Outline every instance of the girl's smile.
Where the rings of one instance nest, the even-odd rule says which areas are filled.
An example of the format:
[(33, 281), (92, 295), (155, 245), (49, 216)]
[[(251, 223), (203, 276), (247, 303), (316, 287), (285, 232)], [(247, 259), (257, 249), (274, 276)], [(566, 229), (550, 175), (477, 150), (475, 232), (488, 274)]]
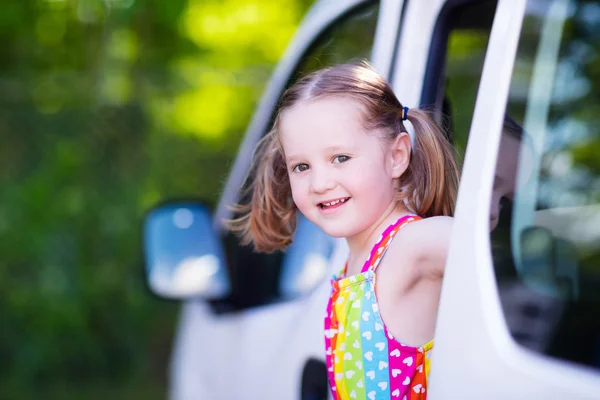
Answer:
[(329, 200), (318, 203), (318, 208), (319, 206), (323, 213), (328, 213), (338, 209), (342, 207), (349, 199), (350, 201), (350, 197), (345, 197), (341, 198), (338, 198), (333, 200)]

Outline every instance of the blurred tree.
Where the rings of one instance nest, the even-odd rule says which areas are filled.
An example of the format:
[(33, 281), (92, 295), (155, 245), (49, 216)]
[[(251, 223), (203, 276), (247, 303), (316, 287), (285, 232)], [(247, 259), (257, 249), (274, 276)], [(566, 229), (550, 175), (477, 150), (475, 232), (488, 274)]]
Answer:
[(250, 115), (271, 71), (312, 0), (277, 2), (262, 0), (43, 0), (35, 2), (13, 1), (0, 5), (0, 41), (4, 44), (0, 61), (0, 244), (0, 399), (164, 398), (168, 357), (178, 309), (174, 303), (155, 300), (145, 287), (141, 263), (140, 228), (144, 212), (159, 200), (176, 197), (197, 197), (214, 205)]

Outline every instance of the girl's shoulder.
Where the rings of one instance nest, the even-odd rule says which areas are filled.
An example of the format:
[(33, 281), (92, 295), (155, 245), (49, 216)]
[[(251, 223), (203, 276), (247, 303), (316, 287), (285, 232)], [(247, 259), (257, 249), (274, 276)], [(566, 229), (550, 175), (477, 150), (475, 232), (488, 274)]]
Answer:
[(417, 235), (429, 235), (438, 233), (441, 234), (448, 234), (452, 227), (453, 222), (453, 218), (448, 216), (433, 216), (435, 217), (422, 218), (408, 224), (402, 229), (399, 232), (403, 230), (410, 231), (412, 236)]
[(406, 246), (407, 245), (416, 246), (416, 248), (426, 248), (433, 245), (436, 239), (442, 239), (450, 236), (454, 218), (446, 216), (435, 216), (416, 220), (407, 223), (398, 230), (397, 234), (397, 240), (392, 241), (400, 245)]
[(436, 217), (423, 218), (407, 224), (398, 231), (395, 238), (390, 245), (389, 251), (395, 256), (393, 258), (405, 260), (415, 267), (419, 274), (433, 274), (433, 276), (442, 276), (452, 232), (453, 218), (445, 216), (434, 216)]

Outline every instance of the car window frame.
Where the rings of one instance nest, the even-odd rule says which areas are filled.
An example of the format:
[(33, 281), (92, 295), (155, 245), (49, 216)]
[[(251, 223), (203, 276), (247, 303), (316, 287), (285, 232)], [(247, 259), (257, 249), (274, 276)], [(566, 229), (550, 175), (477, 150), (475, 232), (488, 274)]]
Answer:
[(429, 48), (421, 97), (421, 106), (428, 108), (433, 108), (437, 114), (441, 109), (440, 101), (443, 97), (445, 87), (443, 80), (445, 73), (448, 50), (448, 43), (450, 36), (452, 23), (451, 18), (452, 14), (456, 9), (483, 2), (478, 0), (447, 0), (439, 14), (432, 36), (431, 44)]
[[(491, 254), (489, 230), (489, 209), (502, 127), (525, 10), (526, 0), (499, 0), (489, 42), (471, 126), (458, 198), (451, 241), (436, 326), (436, 356), (432, 359), (429, 395), (433, 398), (444, 398), (444, 393), (459, 392), (471, 398), (501, 399), (510, 398), (518, 391), (523, 398), (563, 398), (583, 399), (600, 390), (597, 372), (535, 353), (517, 344), (509, 332), (500, 301)], [(464, 386), (464, 376), (469, 376), (475, 385)], [(482, 362), (487, 368), (481, 368)]]

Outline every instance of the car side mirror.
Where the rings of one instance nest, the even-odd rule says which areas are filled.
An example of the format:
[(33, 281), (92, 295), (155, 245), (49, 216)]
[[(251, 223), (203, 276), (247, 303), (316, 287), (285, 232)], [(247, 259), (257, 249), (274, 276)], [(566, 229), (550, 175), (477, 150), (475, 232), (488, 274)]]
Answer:
[(223, 249), (217, 234), (213, 229), (211, 215), (207, 208), (199, 203), (190, 202), (188, 203), (171, 203), (154, 208), (147, 215), (144, 222), (143, 243), (147, 283), (152, 292), (159, 296), (174, 299), (181, 299), (193, 297), (201, 297), (207, 299), (222, 298), (230, 292), (230, 284)]
[(334, 239), (326, 234), (317, 226), (300, 213), (298, 213), (296, 231), (293, 238), (293, 242), (287, 250), (284, 256), (280, 281), (280, 291), (283, 298), (289, 300), (308, 295), (326, 278), (329, 272), (329, 262), (334, 246)]

